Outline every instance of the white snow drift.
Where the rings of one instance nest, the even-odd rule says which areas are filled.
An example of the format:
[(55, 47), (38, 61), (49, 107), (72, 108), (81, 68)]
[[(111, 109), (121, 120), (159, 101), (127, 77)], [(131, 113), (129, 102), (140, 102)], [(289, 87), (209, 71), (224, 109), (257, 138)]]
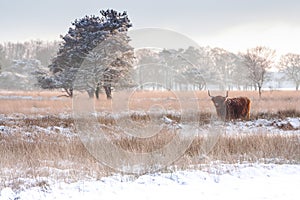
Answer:
[(283, 199), (295, 200), (299, 198), (300, 169), (299, 165), (251, 164), (239, 164), (234, 165), (220, 165), (207, 168), (209, 170), (178, 171), (171, 173), (160, 173), (145, 175), (137, 177), (126, 175), (125, 176), (117, 175), (100, 179), (102, 180), (86, 181), (81, 181), (69, 184), (62, 182), (55, 182), (38, 187), (34, 187), (23, 191), (15, 192), (10, 188), (6, 188), (2, 189), (0, 199), (61, 199), (103, 199), (107, 200), (112, 199), (127, 199), (131, 200), (152, 199), (203, 199), (207, 200), (212, 199), (228, 199), (232, 200), (249, 199), (253, 200), (262, 199), (268, 199), (272, 200)]

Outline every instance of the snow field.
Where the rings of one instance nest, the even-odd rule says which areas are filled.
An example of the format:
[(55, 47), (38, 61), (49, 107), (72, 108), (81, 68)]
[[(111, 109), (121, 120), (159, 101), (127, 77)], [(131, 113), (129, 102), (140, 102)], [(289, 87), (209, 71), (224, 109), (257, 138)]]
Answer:
[(123, 175), (118, 174), (98, 180), (84, 181), (80, 181), (73, 183), (55, 182), (52, 184), (42, 187), (35, 187), (19, 192), (15, 192), (10, 188), (4, 188), (1, 192), (0, 200), (13, 199), (104, 199), (131, 199), (129, 200), (143, 199), (229, 199), (233, 200), (238, 199), (268, 199), (272, 200), (283, 199), (295, 200), (299, 198), (300, 169), (300, 165), (251, 164), (234, 164), (229, 165), (224, 165), (210, 166), (209, 171), (203, 170), (195, 170), (177, 171), (170, 173), (157, 173), (144, 175), (137, 177), (130, 175)]
[[(86, 177), (75, 182), (69, 183), (60, 178), (46, 177), (40, 177), (38, 173), (36, 179), (30, 178), (22, 179), (24, 185), (30, 185), (33, 187), (15, 189), (7, 183), (5, 187), (0, 189), (0, 200), (13, 199), (129, 199), (131, 200), (138, 199), (228, 199), (232, 200), (239, 199), (299, 199), (298, 191), (300, 180), (300, 165), (293, 165), (261, 164), (255, 163), (253, 164), (237, 164), (217, 165), (205, 167), (199, 166), (190, 168), (199, 170), (175, 170), (174, 172), (156, 173), (139, 176), (114, 174), (115, 175), (98, 179)], [(295, 134), (299, 139), (300, 129), (300, 118), (287, 118), (285, 119), (261, 119), (244, 122), (234, 122), (226, 123), (226, 134), (231, 135), (265, 133), (269, 135), (276, 134), (284, 135)], [(12, 117), (7, 123), (0, 126), (0, 134), (4, 139), (19, 134), (23, 135), (26, 142), (31, 142), (32, 138), (41, 133), (52, 136), (63, 136), (67, 138), (75, 136), (74, 131), (72, 126), (56, 126), (52, 125), (46, 126), (33, 125), (29, 128), (20, 124), (15, 123), (16, 118)], [(173, 126), (173, 120), (164, 116), (161, 120), (162, 126)], [(210, 125), (199, 126), (199, 130), (205, 132)], [(118, 115), (111, 115), (112, 119), (124, 116)], [(5, 121), (8, 119), (3, 116), (0, 120)], [(274, 160), (279, 159), (275, 155)], [(60, 118), (66, 118), (69, 116), (64, 116)], [(20, 170), (20, 174), (25, 173)]]

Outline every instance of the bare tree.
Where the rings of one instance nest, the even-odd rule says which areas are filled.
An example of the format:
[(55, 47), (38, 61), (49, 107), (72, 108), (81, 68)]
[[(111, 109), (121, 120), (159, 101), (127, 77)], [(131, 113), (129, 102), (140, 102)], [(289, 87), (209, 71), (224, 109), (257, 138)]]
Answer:
[[(159, 64), (159, 56), (158, 52), (154, 51), (154, 49), (147, 48), (145, 49), (139, 49), (135, 52), (136, 64), (137, 67), (134, 70), (134, 78), (136, 82), (139, 85), (140, 89), (144, 89), (144, 87), (143, 83), (154, 80), (156, 80), (157, 76), (161, 76), (164, 75), (161, 71), (161, 67)], [(165, 76), (164, 79), (166, 79)]]
[(5, 52), (3, 47), (0, 43), (0, 72), (4, 63), (5, 57)]
[(209, 72), (207, 64), (208, 62), (208, 57), (204, 48), (198, 48), (191, 46), (186, 49), (165, 49), (159, 53), (160, 63), (165, 65), (170, 69), (168, 73), (166, 73), (166, 79), (170, 88), (182, 90), (185, 89), (197, 89), (201, 90), (206, 88), (207, 82), (206, 77), (208, 76)]
[(287, 78), (292, 80), (295, 84), (296, 86), (296, 90), (300, 89), (299, 88), (300, 82), (300, 55), (296, 54), (288, 53), (290, 54), (283, 55), (280, 60), (279, 67), (280, 71), (281, 71), (286, 74)]
[(59, 47), (59, 42), (57, 41), (50, 42), (40, 41), (36, 40), (38, 41), (32, 41), (33, 44), (32, 44), (34, 48), (33, 53), (34, 54), (33, 57), (34, 58), (40, 61), (43, 66), (47, 66), (51, 64), (51, 60), (54, 58), (57, 51)]
[(245, 65), (248, 71), (248, 75), (250, 80), (251, 80), (255, 87), (256, 88), (258, 88), (259, 96), (260, 97), (261, 97), (262, 89), (263, 84), (266, 78), (266, 74), (267, 70), (271, 68), (274, 62), (275, 52), (275, 50), (270, 49), (270, 48), (258, 46), (258, 47), (250, 49), (248, 49), (246, 54), (243, 55)]
[(236, 58), (232, 73), (232, 80), (235, 86), (240, 90), (246, 90), (250, 88), (252, 83), (249, 83), (249, 76), (248, 69), (245, 64), (244, 60), (243, 55), (242, 53), (238, 53), (237, 55), (236, 53)]
[(220, 89), (225, 90), (226, 88), (229, 89), (233, 84), (233, 73), (235, 68), (237, 57), (235, 54), (221, 48), (214, 48), (210, 50), (210, 56), (212, 61), (213, 67), (212, 65), (214, 72), (215, 76), (214, 78), (217, 83), (218, 84)]
[(190, 65), (182, 55), (184, 51), (184, 49), (165, 49), (160, 52), (159, 53), (159, 59), (160, 64), (164, 65), (168, 69), (165, 74), (165, 80), (167, 87), (171, 89), (173, 88), (174, 89), (179, 87), (180, 90), (183, 90), (183, 87), (186, 87), (186, 90), (188, 86), (184, 84), (185, 82), (182, 76), (183, 72), (187, 70), (190, 66)]

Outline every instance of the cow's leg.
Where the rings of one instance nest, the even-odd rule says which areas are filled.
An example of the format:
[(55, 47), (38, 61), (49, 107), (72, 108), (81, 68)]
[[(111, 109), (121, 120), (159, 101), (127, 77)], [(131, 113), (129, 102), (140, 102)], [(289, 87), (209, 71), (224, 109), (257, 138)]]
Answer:
[(250, 111), (251, 103), (249, 99), (247, 99), (247, 106), (246, 104), (247, 110), (247, 114), (246, 119), (249, 120), (250, 120)]
[(250, 120), (250, 114), (249, 110), (248, 110), (246, 118), (246, 120)]

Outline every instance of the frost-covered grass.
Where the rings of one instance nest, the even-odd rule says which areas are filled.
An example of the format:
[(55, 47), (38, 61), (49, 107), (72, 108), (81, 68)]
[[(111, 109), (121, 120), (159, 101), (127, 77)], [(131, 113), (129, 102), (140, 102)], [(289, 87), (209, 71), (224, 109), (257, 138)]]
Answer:
[[(0, 173), (1, 179), (0, 188), (9, 187), (16, 191), (41, 185), (49, 178), (55, 180), (70, 183), (82, 180), (98, 179), (104, 176), (109, 175), (115, 171), (101, 164), (91, 156), (83, 145), (76, 132), (73, 119), (68, 116), (46, 116), (26, 117), (26, 115), (11, 115), (13, 116), (2, 115), (0, 122), (0, 153), (1, 161), (0, 166), (1, 170)], [(182, 170), (188, 169), (192, 166), (196, 166), (196, 170), (199, 164), (208, 163), (219, 161), (223, 163), (256, 163), (254, 162), (283, 164), (284, 163), (300, 164), (300, 133), (296, 122), (299, 118), (288, 118), (285, 120), (279, 118), (275, 124), (273, 120), (261, 120), (241, 122), (229, 122), (224, 125), (226, 129), (221, 135), (210, 137), (209, 132), (210, 124), (199, 125), (199, 130), (195, 130), (198, 134), (192, 134), (194, 138), (192, 144), (181, 158), (173, 163), (176, 168)], [(162, 132), (153, 137), (145, 139), (140, 139), (132, 137), (128, 137), (120, 132), (112, 131), (117, 125), (109, 125), (103, 124), (103, 131), (107, 130), (107, 134), (111, 134), (111, 142), (127, 151), (136, 152), (150, 152), (165, 145), (172, 139), (173, 135), (168, 132), (168, 128), (172, 128), (172, 120), (168, 118), (161, 119), (162, 127)], [(290, 123), (294, 125), (294, 130), (285, 130), (280, 128), (277, 124), (287, 124)], [(234, 125), (241, 130), (240, 134), (235, 130)], [(143, 120), (135, 116), (134, 120)], [(247, 134), (246, 129), (251, 130)], [(271, 125), (271, 129), (266, 128)], [(28, 179), (34, 181), (27, 182)], [(127, 117), (131, 117), (130, 113)]]
[[(290, 177), (289, 173), (299, 175), (300, 153), (300, 133), (299, 92), (273, 92), (263, 93), (263, 98), (259, 100), (255, 92), (230, 92), (230, 96), (249, 96), (252, 101), (252, 115), (250, 121), (243, 121), (227, 122), (222, 124), (220, 134), (211, 136), (215, 110), (206, 92), (195, 92), (196, 98), (192, 99), (186, 98), (184, 103), (198, 102), (200, 110), (192, 108), (186, 115), (185, 122), (181, 118), (182, 114), (174, 97), (166, 92), (137, 92), (128, 105), (130, 109), (120, 112), (115, 112), (112, 105), (118, 101), (107, 101), (103, 94), (100, 100), (95, 100), (95, 116), (102, 128), (110, 138), (112, 143), (128, 151), (137, 152), (149, 152), (164, 145), (174, 137), (169, 130), (180, 130), (191, 123), (195, 129), (191, 131), (193, 142), (184, 154), (169, 167), (163, 168), (162, 173), (139, 176), (124, 176), (112, 169), (103, 165), (88, 153), (77, 134), (75, 123), (71, 113), (72, 109), (72, 100), (67, 98), (56, 98), (62, 93), (43, 93), (37, 94), (33, 92), (20, 93), (16, 92), (6, 92), (0, 100), (0, 170), (1, 180), (0, 184), (1, 198), (7, 196), (24, 199), (53, 198), (74, 198), (85, 197), (90, 199), (96, 197), (110, 198), (114, 199), (140, 189), (135, 198), (158, 198), (153, 191), (161, 191), (157, 195), (168, 192), (176, 199), (180, 197), (179, 191), (190, 191), (202, 198), (209, 197), (216, 199), (220, 196), (214, 196), (213, 188), (233, 186), (228, 192), (224, 189), (215, 194), (227, 197), (235, 190), (245, 193), (247, 184), (269, 183), (275, 187), (280, 187), (275, 181), (284, 181)], [(119, 126), (125, 120), (130, 120), (134, 123), (125, 128), (132, 129), (142, 128), (148, 124), (156, 123), (161, 131), (154, 136), (146, 139), (128, 137)], [(249, 194), (249, 198), (278, 197), (268, 193), (272, 189), (257, 194)], [(258, 183), (237, 173), (240, 168), (252, 175)], [(166, 110), (146, 110), (151, 104), (165, 106)], [(278, 176), (283, 176), (281, 180), (276, 179), (277, 175), (268, 180), (264, 174), (279, 172)], [(211, 166), (211, 163), (220, 163), (221, 169)], [(290, 192), (292, 198), (294, 190), (292, 186)], [(165, 178), (173, 175), (180, 178)], [(277, 195), (287, 195), (278, 191)], [(186, 197), (189, 193), (181, 193)], [(205, 187), (207, 190), (198, 190)], [(272, 163), (267, 165), (261, 163)], [(115, 195), (110, 194), (115, 191)]]

